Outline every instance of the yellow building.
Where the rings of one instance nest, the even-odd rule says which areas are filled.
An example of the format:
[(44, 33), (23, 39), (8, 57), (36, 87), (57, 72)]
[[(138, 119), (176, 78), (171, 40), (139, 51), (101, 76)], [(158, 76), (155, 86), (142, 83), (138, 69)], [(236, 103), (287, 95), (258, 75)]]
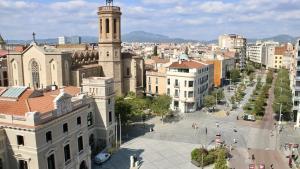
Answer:
[(146, 89), (146, 93), (149, 95), (161, 95), (166, 94), (166, 68), (162, 67), (156, 70), (148, 71), (146, 73), (146, 82), (147, 84)]

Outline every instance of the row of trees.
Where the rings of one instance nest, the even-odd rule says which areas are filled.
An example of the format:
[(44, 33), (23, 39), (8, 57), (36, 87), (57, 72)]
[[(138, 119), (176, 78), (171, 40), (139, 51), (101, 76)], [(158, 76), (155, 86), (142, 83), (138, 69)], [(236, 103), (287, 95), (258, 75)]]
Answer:
[(127, 124), (136, 121), (145, 120), (146, 110), (151, 110), (154, 114), (162, 117), (162, 120), (169, 112), (169, 107), (171, 103), (171, 99), (170, 97), (166, 95), (158, 96), (154, 98), (148, 97), (139, 97), (137, 96), (133, 93), (129, 93), (127, 96), (123, 97), (117, 97), (115, 103), (115, 111), (117, 118), (120, 114), (121, 119), (124, 124)]
[(250, 100), (249, 101), (244, 107), (244, 110), (251, 114), (258, 116), (263, 116), (265, 113), (265, 107), (267, 104), (266, 102), (269, 95), (268, 93), (270, 88), (272, 84), (273, 78), (273, 72), (271, 71), (269, 71), (266, 78), (266, 82), (264, 85), (261, 81), (261, 79), (260, 75), (257, 79), (257, 82), (255, 90), (254, 90)]
[(242, 101), (243, 97), (244, 99), (245, 93), (246, 92), (244, 92), (246, 88), (247, 87), (243, 84), (240, 84), (237, 88), (235, 93), (231, 98), (230, 100), (233, 105), (234, 105), (238, 102)]
[(278, 72), (277, 77), (275, 84), (274, 93), (275, 98), (273, 104), (273, 109), (278, 115), (280, 112), (280, 104), (282, 107), (282, 111), (281, 109), (282, 114), (284, 117), (289, 119), (291, 114), (293, 105), (292, 98), (292, 92), (290, 88), (290, 85), (289, 74), (288, 70), (282, 69), (281, 68)]
[(225, 98), (224, 91), (221, 89), (216, 89), (214, 90), (208, 95), (204, 97), (204, 107), (208, 108), (209, 109), (213, 108), (214, 110), (214, 108), (219, 102)]

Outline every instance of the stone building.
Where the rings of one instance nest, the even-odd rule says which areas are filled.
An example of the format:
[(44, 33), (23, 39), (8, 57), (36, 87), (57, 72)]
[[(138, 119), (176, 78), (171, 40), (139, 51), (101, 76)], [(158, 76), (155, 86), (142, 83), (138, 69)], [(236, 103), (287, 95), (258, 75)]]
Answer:
[(99, 45), (98, 50), (94, 49), (75, 50), (71, 48), (69, 49), (56, 48), (48, 46), (40, 46), (33, 42), (27, 49), (21, 52), (13, 52), (9, 53), (8, 58), (9, 86), (26, 86), (37, 89), (44, 88), (48, 86), (56, 85), (59, 87), (71, 85), (80, 86), (83, 78), (96, 76), (97, 77), (113, 77), (116, 92), (118, 95), (125, 94), (131, 91), (136, 93), (143, 92), (144, 82), (144, 62), (143, 58), (132, 53), (121, 53), (121, 11), (120, 7), (107, 5), (98, 8), (99, 22)]
[(5, 169), (10, 169), (14, 168), (23, 169), (56, 169), (60, 168), (71, 169), (91, 169), (91, 154), (100, 152), (102, 149), (112, 145), (115, 141), (115, 131), (114, 98), (115, 96), (113, 78), (108, 78), (91, 77), (83, 80), (83, 86), (82, 91), (77, 87), (66, 87), (60, 90), (53, 89), (51, 90), (35, 90), (25, 87), (12, 87), (0, 89), (0, 105), (1, 109), (0, 118), (0, 165)]

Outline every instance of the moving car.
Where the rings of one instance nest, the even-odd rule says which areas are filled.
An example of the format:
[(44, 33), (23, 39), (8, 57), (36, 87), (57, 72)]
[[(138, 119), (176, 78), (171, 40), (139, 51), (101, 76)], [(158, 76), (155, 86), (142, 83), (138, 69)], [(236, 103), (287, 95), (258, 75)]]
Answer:
[(100, 153), (96, 155), (94, 159), (94, 162), (97, 164), (101, 164), (108, 160), (111, 156), (109, 153)]

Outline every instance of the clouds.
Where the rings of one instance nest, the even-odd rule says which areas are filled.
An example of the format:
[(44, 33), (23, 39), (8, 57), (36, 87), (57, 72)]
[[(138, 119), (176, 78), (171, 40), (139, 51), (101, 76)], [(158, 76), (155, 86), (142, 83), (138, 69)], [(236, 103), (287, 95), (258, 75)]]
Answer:
[[(195, 39), (215, 39), (219, 34), (226, 33), (238, 33), (243, 34), (248, 37), (264, 37), (273, 34), (287, 33), (295, 36), (300, 35), (297, 28), (300, 26), (300, 5), (299, 0), (154, 0), (118, 0), (114, 4), (122, 7), (122, 32), (128, 32), (136, 30), (141, 30), (164, 34), (176, 37)], [(27, 39), (31, 38), (31, 33), (35, 30), (38, 38), (53, 37), (64, 35), (84, 35), (97, 36), (98, 32), (97, 7), (103, 5), (104, 1), (101, 5), (99, 0), (0, 0), (0, 33), (5, 37), (12, 39)]]

